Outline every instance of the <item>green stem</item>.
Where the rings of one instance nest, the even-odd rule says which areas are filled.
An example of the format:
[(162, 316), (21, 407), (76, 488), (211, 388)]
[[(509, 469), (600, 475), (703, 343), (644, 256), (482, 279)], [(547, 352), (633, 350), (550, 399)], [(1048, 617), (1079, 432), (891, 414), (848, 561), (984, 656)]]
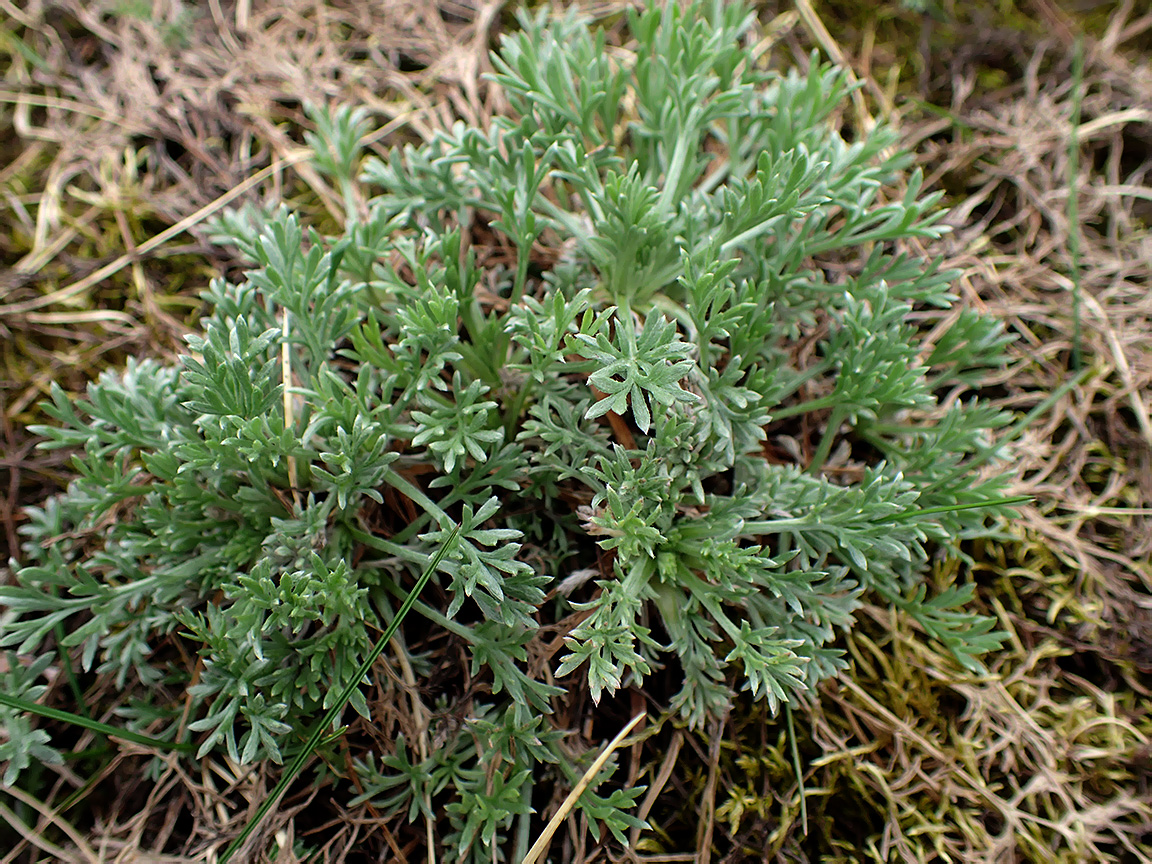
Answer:
[(798, 787), (801, 809), (803, 832), (806, 837), (808, 829), (808, 819), (803, 774), (796, 736), (792, 709), (790, 703), (785, 703), (785, 708), (791, 754)]
[(530, 773), (522, 785), (519, 799), (529, 805), (527, 812), (521, 815), (518, 820), (516, 837), (512, 857), (512, 861), (522, 861), (531, 844), (530, 837), (531, 817), (534, 812), (531, 807), (531, 798), (533, 787), (532, 773)]
[(503, 419), (506, 440), (510, 442), (514, 440), (518, 424), (526, 403), (534, 388), (534, 380), (529, 376), (523, 383), (513, 400)]
[(721, 244), (720, 249), (720, 255), (727, 255), (740, 246), (768, 232), (787, 214), (779, 213), (760, 222)]
[(425, 510), (424, 515), (416, 519), (406, 528), (392, 538), (394, 543), (402, 545), (414, 534), (420, 530), (429, 518), (434, 518), (438, 521), (446, 520), (450, 521), (450, 518), (437, 503), (424, 494), (421, 490), (394, 471), (388, 469), (384, 478), (387, 483), (419, 505)]
[(803, 403), (771, 411), (772, 420), (775, 421), (810, 412), (835, 407), (839, 398), (834, 394)]
[(672, 159), (666, 174), (664, 186), (657, 202), (657, 210), (667, 216), (671, 214), (671, 207), (674, 196), (681, 181), (681, 177), (688, 152), (688, 136), (682, 134), (678, 136)]
[(520, 300), (524, 291), (531, 249), (532, 241), (530, 240), (525, 244), (517, 246), (517, 267), (510, 300), (510, 305), (516, 305)]
[[(59, 656), (75, 701), (84, 717), (91, 718), (84, 700), (82, 691), (68, 652), (61, 647)], [(58, 646), (65, 646), (65, 632), (61, 622), (57, 622), (54, 627), (54, 631)]]
[(339, 181), (342, 194), (345, 213), (345, 228), (356, 223), (358, 219), (358, 211), (354, 185), (350, 177), (346, 176), (340, 176)]
[(1034, 500), (1033, 496), (1024, 495), (1018, 496), (1004, 497), (975, 502), (951, 504), (904, 511), (894, 514), (879, 521), (894, 522), (917, 518), (924, 516), (970, 509), (980, 509), (1028, 503)]
[[(526, 244), (517, 246), (517, 266), (510, 299), (510, 305), (514, 306), (519, 303), (524, 292), (531, 249), (531, 240)], [(508, 362), (508, 353), (511, 342), (511, 335), (499, 327), (490, 342), (493, 347), (491, 362), (495, 375), (496, 387), (501, 384), (499, 369), (503, 368)]]
[(494, 358), (484, 358), (471, 344), (459, 341), (455, 347), (459, 352), (472, 373), (494, 389), (500, 387), (502, 383), (498, 368), (494, 362)]
[(833, 409), (822, 438), (812, 457), (811, 463), (806, 470), (808, 474), (818, 474), (830, 452), (841, 425), (849, 415), (849, 409), (842, 406), (838, 406)]
[[(833, 533), (837, 530), (837, 524), (824, 522), (817, 517), (807, 515), (799, 517), (756, 520), (750, 520), (744, 523), (740, 534), (747, 536), (755, 536), (781, 533), (803, 529)], [(952, 504), (914, 509), (908, 509), (874, 521), (878, 523), (891, 523), (943, 513), (972, 509), (980, 509), (1015, 505), (1032, 501), (1032, 496), (1013, 496), (989, 499), (984, 501)]]
[[(434, 608), (418, 600), (411, 607), (417, 612), (431, 622), (472, 644), (476, 641), (475, 635), (470, 628), (446, 616)], [(384, 587), (398, 597), (402, 598), (406, 596), (402, 588), (389, 581), (385, 583)]]
[(686, 570), (681, 570), (678, 576), (683, 587), (687, 588), (701, 605), (710, 613), (712, 617), (734, 641), (739, 641), (742, 631), (729, 619), (720, 606), (716, 599), (717, 589)]
[(353, 526), (346, 526), (349, 536), (354, 540), (372, 549), (409, 562), (418, 564), (426, 562), (426, 555), (411, 547), (378, 537)]
[(990, 460), (1007, 445), (1024, 433), (1039, 415), (1050, 408), (1069, 391), (1089, 378), (1094, 370), (1090, 367), (1085, 367), (1077, 375), (1060, 386), (1015, 423), (1008, 432), (998, 438), (994, 445), (975, 458), (963, 463), (946, 475), (937, 479), (922, 490), (922, 494), (927, 494), (942, 485), (948, 484), (964, 473), (972, 473), (977, 468)]
[(745, 523), (741, 531), (742, 535), (754, 536), (781, 533), (787, 531), (806, 528), (810, 530), (825, 530), (830, 532), (834, 530), (833, 526), (807, 516), (800, 517), (762, 520), (750, 520)]
[(147, 746), (183, 752), (194, 752), (196, 748), (195, 744), (172, 742), (106, 724), (84, 716), (46, 706), (0, 692), (0, 704), (15, 710), (34, 714), (53, 720), (78, 726), (116, 738)]

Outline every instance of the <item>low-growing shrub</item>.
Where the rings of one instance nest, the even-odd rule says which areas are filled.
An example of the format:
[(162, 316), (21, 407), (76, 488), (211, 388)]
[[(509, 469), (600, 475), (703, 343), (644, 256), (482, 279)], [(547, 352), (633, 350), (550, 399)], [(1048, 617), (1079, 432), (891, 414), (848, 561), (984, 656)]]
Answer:
[[(692, 728), (726, 711), (737, 687), (779, 708), (846, 666), (833, 642), (866, 593), (905, 612), (970, 670), (999, 639), (989, 620), (964, 611), (971, 586), (927, 586), (930, 555), (950, 553), (1007, 509), (1001, 478), (980, 473), (1002, 450), (992, 434), (1012, 418), (972, 395), (987, 368), (1004, 363), (1002, 326), (967, 310), (945, 316), (956, 274), (904, 250), (901, 240), (938, 238), (941, 214), (888, 129), (857, 130), (850, 143), (833, 122), (850, 88), (845, 74), (812, 60), (806, 72), (775, 73), (747, 47), (755, 18), (742, 4), (713, 2), (629, 14), (631, 41), (617, 49), (579, 18), (526, 17), (493, 60), (510, 112), (482, 130), (460, 124), (426, 144), (362, 161), (363, 110), (316, 112), (315, 165), (349, 194), (347, 230), (321, 237), (287, 213), (232, 212), (215, 226), (255, 267), (240, 285), (216, 280), (205, 298), (212, 307), (179, 366), (140, 361), (91, 385), (84, 400), (53, 389), (43, 447), (77, 449), (68, 491), (29, 511), (16, 583), (1, 589), (0, 643), (18, 652), (5, 673), (9, 695), (35, 700), (48, 666), (70, 662), (115, 682), (124, 726), (240, 763), (298, 757), (309, 729), (352, 686), (344, 724), (368, 717), (379, 666), (357, 684), (357, 670), (449, 533), (460, 530), (414, 608), (397, 650), (416, 676), (437, 676), (420, 694), (437, 711), (436, 747), (423, 751), (401, 737), (378, 753), (357, 729), (320, 745), (331, 770), (354, 763), (362, 800), (411, 819), (447, 817), (438, 841), (447, 855), (480, 862), (509, 854), (511, 825), (548, 801), (533, 787), (571, 784), (579, 775), (551, 714), (580, 687), (597, 700), (667, 668), (679, 687), (652, 694)], [(62, 758), (31, 718), (3, 706), (8, 784), (32, 761)], [(594, 834), (604, 825), (622, 842), (639, 788), (580, 798)], [(366, 219), (356, 217), (354, 183), (375, 190)]]

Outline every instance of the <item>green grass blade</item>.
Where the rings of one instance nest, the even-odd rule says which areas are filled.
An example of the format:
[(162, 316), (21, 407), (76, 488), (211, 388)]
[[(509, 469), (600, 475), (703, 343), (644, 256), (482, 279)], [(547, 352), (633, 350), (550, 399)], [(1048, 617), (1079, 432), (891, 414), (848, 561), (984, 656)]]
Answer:
[(1035, 419), (1053, 406), (1068, 392), (1088, 379), (1093, 373), (1092, 367), (1087, 367), (1054, 390), (996, 439), (996, 446), (988, 448), (983, 454), (965, 462), (950, 473), (934, 481), (922, 490), (922, 494), (927, 494), (941, 485), (952, 482), (963, 473), (974, 473), (976, 469), (993, 458), (1001, 447), (1019, 438), (1030, 426)]
[[(67, 651), (60, 651), (59, 657), (64, 670), (76, 704), (84, 717), (90, 717), (84, 700), (82, 688), (81, 688), (69, 655)], [(66, 636), (62, 622), (58, 622), (54, 628), (58, 645), (64, 645)]]
[(789, 744), (793, 767), (796, 777), (801, 811), (803, 836), (808, 837), (808, 816), (804, 783), (804, 774), (800, 757), (795, 729), (792, 707), (790, 703), (784, 702), (787, 725)]
[(1033, 496), (1023, 495), (1019, 496), (1004, 497), (974, 502), (938, 506), (900, 512), (879, 521), (898, 521), (914, 519), (927, 515), (952, 512), (970, 509), (1011, 506), (1017, 504), (1029, 503), (1034, 500)]
[(414, 587), (408, 594), (393, 619), (336, 701), (314, 728), (305, 746), (285, 771), (277, 784), (253, 817), (220, 857), (219, 864), (226, 864), (256, 829), (283, 794), (325, 736), (325, 731), (341, 712), (364, 677), (375, 663), (416, 601), (418, 596), (455, 541), (460, 529), (457, 525), (438, 550)]
[(81, 715), (45, 706), (11, 695), (0, 693), (0, 704), (16, 710), (34, 714), (50, 719), (71, 724), (113, 737), (147, 746), (184, 752), (194, 752), (196, 748), (195, 744), (172, 742), (106, 724)]

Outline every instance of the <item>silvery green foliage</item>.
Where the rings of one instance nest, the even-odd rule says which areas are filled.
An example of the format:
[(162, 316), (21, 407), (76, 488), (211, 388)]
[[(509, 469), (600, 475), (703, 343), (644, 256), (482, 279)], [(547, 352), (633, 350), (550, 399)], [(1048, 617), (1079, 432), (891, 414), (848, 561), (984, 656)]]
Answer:
[[(416, 820), (431, 798), (450, 792), (451, 853), (491, 861), (531, 805), (534, 782), (577, 778), (561, 734), (544, 719), (567, 689), (588, 685), (595, 700), (669, 665), (683, 680), (670, 705), (693, 727), (725, 711), (739, 687), (777, 709), (845, 666), (833, 641), (866, 594), (904, 610), (970, 669), (1000, 641), (989, 620), (963, 611), (971, 587), (925, 591), (930, 551), (982, 533), (989, 515), (1003, 514), (1002, 481), (975, 473), (999, 452), (990, 434), (1011, 419), (970, 395), (1007, 343), (999, 324), (965, 311), (928, 346), (909, 312), (950, 306), (953, 272), (895, 250), (895, 240), (939, 237), (941, 214), (913, 172), (902, 196), (889, 193), (910, 161), (883, 127), (849, 144), (829, 122), (849, 91), (845, 75), (813, 60), (807, 74), (766, 72), (746, 48), (754, 18), (741, 4), (714, 2), (631, 13), (627, 50), (606, 50), (604, 36), (577, 18), (526, 17), (493, 60), (512, 113), (483, 130), (459, 124), (426, 144), (365, 161), (359, 180), (374, 195), (366, 222), (353, 217), (363, 111), (316, 112), (316, 166), (345, 190), (351, 220), (342, 237), (306, 233), (292, 214), (231, 213), (215, 227), (254, 264), (243, 284), (212, 283), (209, 314), (179, 367), (140, 362), (104, 376), (79, 400), (53, 388), (46, 447), (74, 448), (77, 477), (66, 493), (29, 512), (19, 585), (4, 588), (0, 643), (26, 655), (68, 650), (82, 667), (152, 695), (125, 715), (174, 737), (188, 698), (201, 755), (221, 749), (238, 762), (283, 758), (354, 672), (398, 600), (454, 523), (461, 540), (416, 612), (467, 647), (471, 676), (490, 685), (446, 744), (421, 761), (409, 741), (358, 762), (366, 799)], [(541, 680), (532, 637), (576, 611), (584, 613), (553, 671), (562, 687)], [(637, 789), (581, 799), (586, 814), (622, 840)], [(795, 465), (767, 458), (769, 437), (803, 433)], [(417, 516), (389, 537), (374, 516), (401, 499)], [(52, 754), (30, 737), (7, 771)], [(200, 671), (180, 666), (173, 639), (200, 659)], [(281, 380), (280, 354), (286, 339), (293, 380)], [(368, 717), (367, 682), (351, 704)], [(479, 230), (506, 254), (476, 247)], [(597, 579), (559, 580), (598, 565)], [(834, 449), (846, 471), (823, 472)], [(49, 639), (58, 623), (68, 632), (61, 646)], [(284, 386), (295, 410), (285, 429)]]

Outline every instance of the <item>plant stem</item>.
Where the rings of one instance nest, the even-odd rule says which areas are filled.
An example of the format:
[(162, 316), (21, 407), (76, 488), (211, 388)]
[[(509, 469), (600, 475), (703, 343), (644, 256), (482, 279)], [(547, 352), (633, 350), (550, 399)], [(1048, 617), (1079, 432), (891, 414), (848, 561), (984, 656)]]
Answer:
[(823, 435), (807, 469), (807, 473), (815, 475), (819, 472), (828, 456), (838, 433), (840, 427), (848, 415), (849, 410), (840, 405), (833, 409)]
[(120, 729), (84, 716), (46, 706), (0, 692), (0, 705), (19, 711), (35, 714), (50, 719), (82, 727), (112, 737), (151, 747), (184, 752), (194, 752), (196, 748), (194, 744), (172, 742), (124, 729)]

